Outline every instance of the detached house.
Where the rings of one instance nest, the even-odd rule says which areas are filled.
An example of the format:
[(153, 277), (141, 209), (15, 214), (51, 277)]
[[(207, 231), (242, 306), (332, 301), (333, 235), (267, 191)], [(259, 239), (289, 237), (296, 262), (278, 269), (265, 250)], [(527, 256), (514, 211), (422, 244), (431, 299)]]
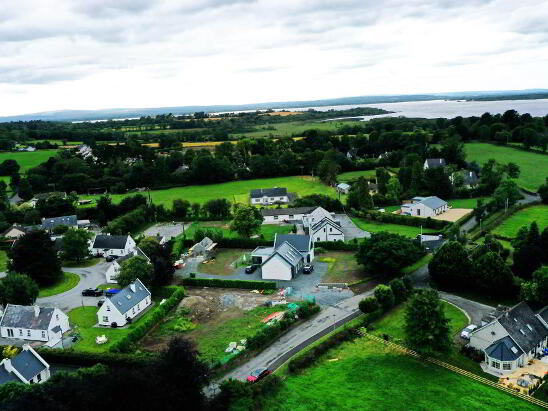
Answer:
[(77, 228), (78, 224), (77, 215), (69, 215), (71, 216), (66, 216), (47, 218), (42, 218), (41, 227), (44, 231), (50, 232), (56, 227), (64, 225), (70, 228)]
[(423, 168), (424, 170), (431, 169), (435, 169), (441, 167), (445, 167), (446, 165), (445, 159), (441, 158), (431, 158), (425, 160)]
[(317, 207), (310, 213), (303, 218), (303, 225), (306, 231), (314, 241), (344, 241), (344, 234), (340, 226), (340, 222), (336, 219), (334, 215), (321, 207)]
[(56, 308), (33, 306), (25, 306), (8, 304), (3, 313), (0, 323), (0, 337), (24, 340), (47, 342), (49, 346), (57, 343), (62, 337), (63, 333), (70, 329), (68, 317), (60, 309)]
[(108, 326), (115, 324), (120, 327), (125, 325), (151, 305), (151, 293), (142, 283), (138, 278), (135, 281), (110, 298), (107, 298), (97, 313), (98, 321), (99, 325)]
[(0, 363), (0, 385), (9, 382), (21, 382), (26, 384), (41, 383), (47, 381), (50, 377), (50, 366), (30, 345), (26, 344), (22, 346), (22, 350), (18, 355), (11, 359), (7, 358), (3, 359)]
[(302, 221), (304, 217), (315, 209), (315, 207), (298, 207), (296, 208), (265, 208), (260, 210), (261, 214), (263, 217), (263, 224), (269, 224), (283, 222), (296, 223)]
[(251, 204), (254, 205), (259, 204), (263, 205), (267, 205), (279, 203), (289, 203), (289, 195), (287, 188), (277, 187), (274, 188), (260, 189), (255, 189), (251, 190)]
[(526, 365), (528, 361), (544, 351), (548, 346), (548, 328), (546, 324), (548, 317), (548, 307), (546, 307), (536, 315), (526, 303), (522, 302), (503, 313), (487, 324), (471, 332), (469, 345), (484, 352), (486, 365), (488, 370), (499, 374), (509, 373), (518, 367)]
[(193, 255), (194, 256), (207, 256), (216, 247), (217, 243), (215, 243), (208, 237), (204, 237), (201, 241), (193, 245), (189, 250), (189, 254)]
[(119, 273), (121, 268), (121, 264), (125, 261), (133, 257), (138, 256), (143, 258), (150, 263), (150, 260), (146, 254), (138, 247), (134, 249), (127, 254), (113, 261), (105, 273), (107, 283), (117, 283), (117, 277)]
[(460, 170), (462, 171), (452, 173), (450, 177), (449, 177), (452, 184), (455, 184), (456, 181), (459, 175), (462, 177), (463, 187), (470, 188), (476, 187), (479, 183), (479, 179), (477, 175), (474, 171), (466, 170)]
[(18, 224), (14, 224), (6, 230), (2, 235), (7, 239), (11, 241), (14, 241), (18, 239), (26, 234), (26, 228)]
[(131, 252), (137, 245), (130, 235), (107, 235), (101, 234), (96, 236), (90, 250), (93, 255), (100, 255), (105, 256), (112, 255), (121, 257)]
[(438, 215), (443, 213), (448, 210), (448, 206), (447, 202), (435, 196), (428, 197), (414, 197), (411, 203), (401, 205), (401, 214), (413, 216), (424, 217), (430, 217)]

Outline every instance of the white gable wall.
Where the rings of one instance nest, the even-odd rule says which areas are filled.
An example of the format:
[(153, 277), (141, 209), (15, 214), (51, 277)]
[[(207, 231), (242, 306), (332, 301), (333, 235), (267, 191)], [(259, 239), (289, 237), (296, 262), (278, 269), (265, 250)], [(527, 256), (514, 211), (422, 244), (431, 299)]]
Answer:
[(98, 321), (99, 325), (110, 326), (114, 322), (116, 322), (118, 326), (122, 326), (126, 325), (128, 318), (132, 319), (143, 311), (149, 306), (151, 305), (151, 300), (150, 295), (143, 300), (138, 303), (132, 308), (127, 312), (122, 314), (111, 300), (107, 298), (104, 304), (100, 308), (97, 313)]
[(330, 224), (326, 222), (315, 230), (311, 235), (314, 241), (344, 241), (344, 235), (340, 228), (335, 227)]
[(274, 255), (272, 258), (262, 265), (262, 279), (279, 280), (283, 280), (288, 281), (292, 279), (291, 265), (286, 261), (278, 255)]

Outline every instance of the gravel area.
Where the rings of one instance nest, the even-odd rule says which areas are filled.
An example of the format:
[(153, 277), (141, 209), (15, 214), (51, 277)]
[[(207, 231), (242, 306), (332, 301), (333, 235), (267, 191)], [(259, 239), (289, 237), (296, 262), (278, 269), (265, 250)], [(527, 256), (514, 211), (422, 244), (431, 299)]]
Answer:
[(150, 227), (143, 232), (147, 236), (155, 236), (159, 234), (164, 237), (168, 240), (172, 238), (177, 236), (183, 232), (183, 226), (185, 230), (190, 227), (190, 223), (159, 223)]
[(345, 214), (336, 214), (336, 218), (340, 221), (342, 232), (343, 230), (345, 241), (353, 240), (355, 238), (369, 238), (372, 236), (369, 232), (362, 230), (355, 225), (349, 217)]

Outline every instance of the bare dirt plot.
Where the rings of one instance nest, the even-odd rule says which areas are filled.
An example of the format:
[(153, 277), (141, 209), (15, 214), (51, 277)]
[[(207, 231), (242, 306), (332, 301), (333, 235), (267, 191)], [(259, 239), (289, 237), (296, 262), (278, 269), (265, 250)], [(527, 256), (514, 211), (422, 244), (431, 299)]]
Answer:
[(431, 216), (432, 219), (454, 222), (467, 215), (473, 212), (473, 210), (471, 209), (453, 208), (454, 209), (450, 209), (446, 212), (436, 216)]
[(273, 112), (261, 114), (261, 115), (276, 116), (282, 116), (298, 115), (303, 114), (302, 112), (288, 111), (276, 111), (278, 112)]

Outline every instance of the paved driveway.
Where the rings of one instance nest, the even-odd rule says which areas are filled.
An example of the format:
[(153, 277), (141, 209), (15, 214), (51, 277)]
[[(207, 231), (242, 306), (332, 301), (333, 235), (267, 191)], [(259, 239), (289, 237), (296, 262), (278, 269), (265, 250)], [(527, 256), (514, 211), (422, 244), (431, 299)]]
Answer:
[(99, 297), (81, 297), (81, 291), (87, 288), (94, 288), (106, 282), (105, 273), (110, 264), (103, 260), (94, 266), (85, 268), (63, 268), (63, 271), (74, 273), (80, 275), (80, 281), (76, 287), (66, 292), (48, 297), (38, 298), (35, 304), (42, 306), (59, 308), (65, 312), (80, 306), (96, 306)]
[(190, 227), (191, 223), (159, 223), (150, 227), (143, 232), (147, 236), (155, 236), (159, 234), (164, 237), (168, 240), (177, 236)]
[(372, 236), (369, 232), (362, 230), (355, 225), (350, 218), (345, 214), (336, 214), (336, 218), (340, 221), (342, 232), (343, 230), (345, 241), (353, 240), (355, 238), (369, 238)]

